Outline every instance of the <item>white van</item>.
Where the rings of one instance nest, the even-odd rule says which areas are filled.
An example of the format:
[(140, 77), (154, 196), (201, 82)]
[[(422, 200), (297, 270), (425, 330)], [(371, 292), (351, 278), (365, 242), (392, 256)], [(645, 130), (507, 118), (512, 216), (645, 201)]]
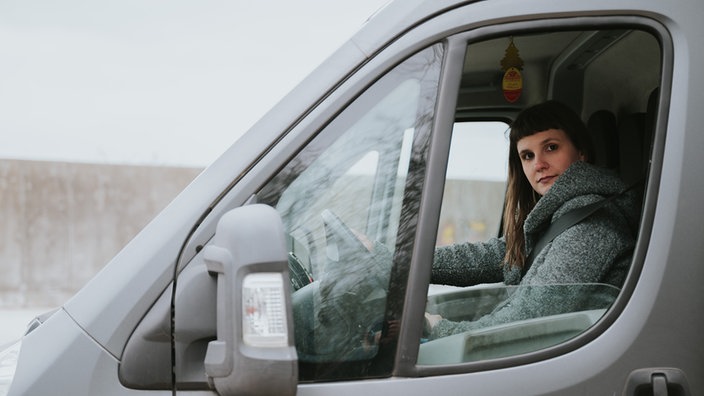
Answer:
[[(36, 319), (20, 342), (0, 354), (0, 395), (241, 395), (477, 394), (482, 395), (704, 395), (704, 215), (700, 207), (704, 199), (704, 99), (704, 3), (697, 0), (670, 2), (656, 0), (524, 1), (401, 0), (390, 3), (204, 172), (109, 263), (94, 279), (59, 309)], [(561, 100), (580, 114), (594, 136), (597, 164), (611, 169), (636, 188), (642, 204), (628, 275), (622, 285), (592, 284), (558, 285), (570, 293), (610, 295), (607, 299), (579, 310), (529, 318), (431, 340), (424, 335), (424, 313), (437, 313), (454, 320), (474, 320), (504, 302), (518, 287), (492, 283), (460, 288), (429, 284), (434, 249), (440, 244), (482, 240), (499, 235), (506, 184), (506, 127), (521, 109), (548, 99)], [(363, 247), (357, 232), (388, 248), (389, 255), (375, 256)]]

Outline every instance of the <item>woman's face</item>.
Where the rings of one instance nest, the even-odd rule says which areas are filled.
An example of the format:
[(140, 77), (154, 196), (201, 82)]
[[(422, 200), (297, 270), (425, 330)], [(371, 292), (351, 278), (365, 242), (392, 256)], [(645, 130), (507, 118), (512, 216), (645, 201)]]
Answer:
[(585, 159), (583, 154), (578, 151), (565, 132), (560, 129), (548, 129), (520, 139), (517, 143), (517, 149), (524, 173), (534, 190), (542, 196), (548, 191), (555, 181), (570, 165), (576, 161)]

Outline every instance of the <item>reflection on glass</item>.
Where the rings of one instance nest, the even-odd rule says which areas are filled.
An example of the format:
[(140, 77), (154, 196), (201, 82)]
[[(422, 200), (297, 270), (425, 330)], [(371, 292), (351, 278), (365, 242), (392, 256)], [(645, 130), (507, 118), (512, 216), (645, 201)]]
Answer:
[[(440, 45), (435, 45), (411, 57), (378, 80), (337, 116), (258, 193), (259, 201), (275, 207), (280, 214), (289, 237), (289, 266), (291, 275), (293, 315), (300, 381), (390, 374), (397, 332), (388, 330), (401, 314), (400, 304), (392, 305), (393, 291), (405, 286), (405, 280), (395, 281), (391, 275), (393, 250), (410, 239), (423, 178), (431, 125), (434, 113), (442, 53)], [(396, 272), (407, 273), (407, 268)], [(407, 266), (408, 260), (399, 260)]]

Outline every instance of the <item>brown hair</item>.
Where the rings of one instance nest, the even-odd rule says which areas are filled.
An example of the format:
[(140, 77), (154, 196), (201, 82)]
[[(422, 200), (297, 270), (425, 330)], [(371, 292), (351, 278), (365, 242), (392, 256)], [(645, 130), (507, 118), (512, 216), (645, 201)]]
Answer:
[(530, 184), (524, 173), (517, 148), (517, 142), (524, 137), (550, 129), (558, 129), (563, 130), (577, 150), (584, 155), (586, 161), (591, 162), (594, 157), (592, 143), (586, 127), (577, 114), (564, 104), (556, 101), (548, 101), (525, 109), (517, 116), (511, 126), (509, 134), (510, 147), (508, 165), (508, 185), (503, 217), (503, 225), (506, 244), (505, 264), (522, 268), (526, 259), (524, 227), (525, 220), (538, 201), (539, 197)]

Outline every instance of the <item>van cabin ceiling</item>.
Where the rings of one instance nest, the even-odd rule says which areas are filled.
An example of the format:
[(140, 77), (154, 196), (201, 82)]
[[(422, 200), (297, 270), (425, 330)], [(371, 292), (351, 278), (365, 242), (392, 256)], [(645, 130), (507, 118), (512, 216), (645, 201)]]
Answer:
[[(582, 108), (582, 98), (573, 93), (583, 91), (584, 69), (597, 57), (614, 44), (626, 36), (630, 31), (619, 29), (597, 31), (565, 31), (509, 36), (492, 39), (469, 44), (466, 56), (459, 96), (457, 118), (460, 119), (479, 114), (483, 116), (498, 112), (516, 112), (529, 105), (553, 98), (567, 102), (576, 109)], [(514, 43), (524, 64), (522, 72), (523, 76), (523, 94), (517, 102), (509, 103), (504, 99), (501, 84), (503, 73), (500, 63), (512, 38)]]

